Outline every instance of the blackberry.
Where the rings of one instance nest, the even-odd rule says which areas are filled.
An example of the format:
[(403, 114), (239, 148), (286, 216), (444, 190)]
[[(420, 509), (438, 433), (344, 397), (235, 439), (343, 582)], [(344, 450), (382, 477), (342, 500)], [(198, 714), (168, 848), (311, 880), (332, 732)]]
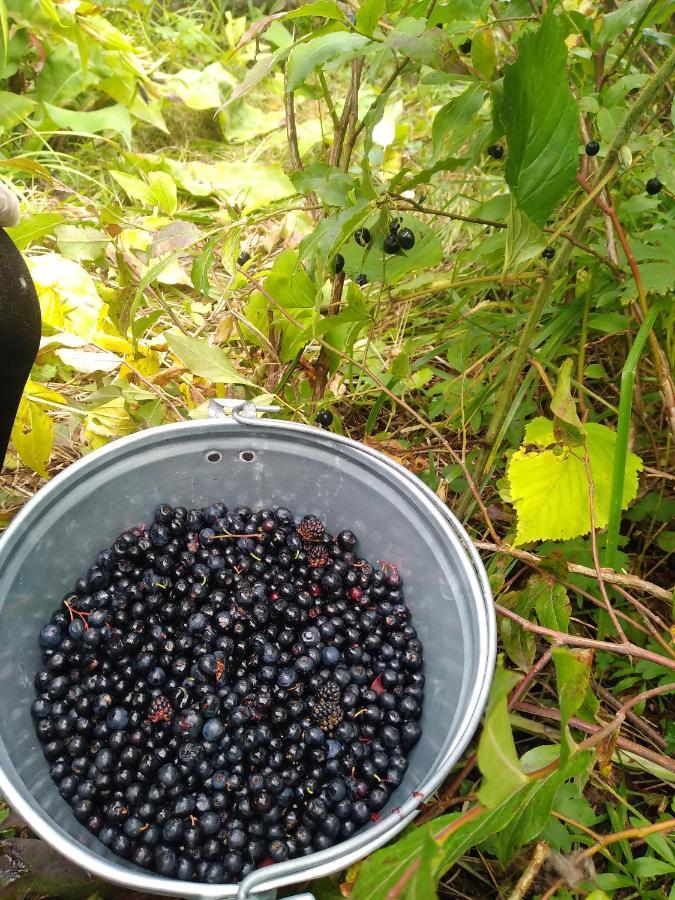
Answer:
[(237, 259), (237, 265), (241, 267), (245, 265), (251, 258), (250, 254), (246, 251), (241, 251)]
[(404, 250), (408, 250), (412, 249), (416, 241), (415, 236), (411, 229), (406, 227), (399, 230), (397, 234), (397, 242), (400, 249)]
[(472, 48), (472, 38), (468, 38), (459, 45), (459, 49), (460, 53), (465, 54), (465, 55), (470, 53)]
[(343, 720), (344, 714), (341, 705), (341, 693), (339, 685), (333, 681), (329, 681), (318, 690), (315, 696), (312, 711), (312, 718), (323, 731), (331, 733)]
[(173, 714), (173, 709), (170, 702), (167, 698), (160, 694), (152, 699), (148, 716), (148, 721), (154, 724), (171, 721)]
[(315, 516), (309, 515), (304, 517), (297, 529), (298, 533), (304, 542), (309, 543), (321, 541), (325, 534), (325, 524)]

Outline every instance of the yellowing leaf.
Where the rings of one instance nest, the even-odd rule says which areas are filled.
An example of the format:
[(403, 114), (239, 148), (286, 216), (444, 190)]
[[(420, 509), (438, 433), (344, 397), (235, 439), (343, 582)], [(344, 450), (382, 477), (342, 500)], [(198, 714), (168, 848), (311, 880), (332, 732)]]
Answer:
[(65, 404), (67, 401), (63, 395), (53, 390), (46, 385), (29, 379), (24, 388), (24, 393), (34, 399), (41, 399), (53, 402)]
[(546, 243), (542, 231), (526, 214), (519, 211), (512, 198), (511, 208), (507, 222), (505, 253), (503, 272), (505, 274), (510, 271), (515, 272), (523, 268), (524, 264), (535, 257), (539, 256)]
[(123, 397), (118, 397), (91, 410), (85, 418), (83, 425), (86, 440), (95, 448), (101, 446), (112, 438), (132, 434), (136, 427), (126, 409)]
[(189, 108), (195, 110), (203, 110), (220, 107), (222, 101), (221, 92), (221, 86), (232, 86), (236, 85), (236, 79), (222, 67), (219, 62), (215, 62), (202, 70), (192, 69), (183, 69), (169, 77), (166, 83), (167, 93), (176, 95)]
[(66, 364), (77, 371), (87, 374), (98, 372), (112, 372), (120, 366), (123, 360), (119, 356), (106, 351), (94, 349), (73, 349), (63, 348), (55, 351), (57, 356)]
[(81, 337), (91, 337), (97, 328), (103, 305), (92, 277), (81, 265), (56, 253), (48, 253), (29, 258), (29, 265), (41, 304), (43, 322), (55, 328), (70, 331)]
[[(527, 425), (524, 445), (512, 455), (507, 468), (511, 499), (517, 513), (518, 527), (514, 543), (518, 545), (537, 540), (565, 540), (588, 533), (590, 529), (589, 487), (584, 460), (584, 446), (562, 447), (556, 443), (552, 421), (539, 416)], [(590, 423), (586, 425), (589, 462), (595, 493), (594, 514), (596, 528), (605, 528), (608, 520), (616, 437), (616, 433), (603, 425)], [(636, 497), (638, 484), (637, 474), (642, 468), (640, 457), (628, 452), (622, 503), (624, 509)]]
[(43, 477), (48, 478), (48, 473), (46, 467), (49, 460), (53, 444), (53, 424), (51, 419), (38, 403), (22, 397), (11, 434), (11, 438), (15, 448), (22, 462)]

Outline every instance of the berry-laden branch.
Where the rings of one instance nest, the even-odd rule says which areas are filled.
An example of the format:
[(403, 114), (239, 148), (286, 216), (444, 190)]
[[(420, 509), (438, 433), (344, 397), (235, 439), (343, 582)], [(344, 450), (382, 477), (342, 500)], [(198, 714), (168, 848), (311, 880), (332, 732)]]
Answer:
[[(546, 304), (549, 300), (556, 281), (565, 276), (572, 245), (567, 242), (561, 249), (546, 278), (542, 282), (533, 301), (531, 311), (498, 394), (485, 440), (485, 447), (477, 463), (477, 478), (479, 486), (483, 484), (493, 460), (499, 451), (502, 429), (506, 420), (517, 382), (528, 354), (531, 342)], [(594, 195), (612, 178), (618, 162), (618, 152), (628, 139), (643, 114), (653, 102), (675, 71), (675, 50), (645, 86), (626, 115), (608, 151), (607, 156), (597, 175), (591, 190)], [(592, 212), (593, 206), (588, 197), (583, 197), (571, 234), (576, 238), (582, 233)], [(465, 518), (472, 503), (471, 498), (466, 493), (459, 508), (460, 515)]]
[[(594, 202), (610, 220), (618, 237), (629, 264), (638, 294), (639, 309), (633, 304), (634, 315), (640, 322), (648, 316), (649, 310), (646, 297), (646, 293), (640, 272), (626, 235), (615, 208), (611, 202), (609, 190), (606, 190), (606, 201), (599, 196), (594, 196)], [(659, 386), (670, 427), (671, 433), (675, 439), (675, 388), (669, 366), (655, 333), (652, 328), (648, 335), (648, 339), (655, 369), (659, 382)], [(591, 188), (582, 176), (578, 174), (577, 181), (587, 193), (591, 194)]]

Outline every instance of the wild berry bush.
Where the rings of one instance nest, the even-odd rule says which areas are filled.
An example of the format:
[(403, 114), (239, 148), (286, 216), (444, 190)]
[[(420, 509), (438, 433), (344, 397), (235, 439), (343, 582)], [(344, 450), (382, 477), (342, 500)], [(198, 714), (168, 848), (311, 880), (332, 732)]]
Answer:
[[(0, 177), (20, 194), (25, 219), (10, 234), (27, 257), (40, 295), (44, 325), (43, 344), (21, 403), (0, 493), (5, 522), (42, 483), (80, 455), (136, 430), (205, 414), (209, 397), (234, 396), (281, 404), (283, 417), (322, 424), (378, 447), (410, 467), (459, 515), (484, 554), (496, 599), (502, 656), (481, 732), (446, 784), (395, 844), (313, 889), (319, 898), (526, 897), (674, 897), (672, 692), (675, 652), (671, 627), (673, 568), (672, 448), (675, 431), (673, 372), (673, 53), (667, 0), (543, 3), (532, 0), (376, 0), (255, 5), (0, 1)], [(17, 883), (29, 888), (52, 861), (41, 858)]]

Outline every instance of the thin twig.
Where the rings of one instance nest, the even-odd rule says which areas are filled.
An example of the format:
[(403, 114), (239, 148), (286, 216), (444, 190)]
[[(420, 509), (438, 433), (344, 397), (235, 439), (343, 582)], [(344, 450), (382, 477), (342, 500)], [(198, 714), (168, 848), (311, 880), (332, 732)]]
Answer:
[(675, 660), (669, 659), (646, 649), (629, 642), (619, 644), (560, 632), (533, 623), (510, 610), (495, 603), (495, 609), (499, 614), (516, 622), (527, 631), (545, 636), (558, 643), (570, 646), (594, 649), (625, 656), (632, 656), (648, 660), (666, 668), (675, 669)]
[(620, 700), (607, 690), (603, 686), (596, 682), (594, 686), (595, 691), (602, 699), (616, 710), (624, 710), (626, 720), (630, 722), (661, 750), (666, 750), (666, 743), (662, 736), (642, 717), (628, 709), (625, 710)]
[[(616, 584), (654, 596), (667, 602), (672, 602), (672, 591), (633, 575), (620, 573), (608, 568), (601, 568), (599, 574), (603, 581), (610, 584)], [(476, 541), (476, 546), (480, 549), (507, 554), (521, 561), (539, 567), (542, 563), (542, 558), (531, 552), (520, 550), (502, 542), (496, 544), (483, 541)], [(566, 568), (570, 573), (583, 575), (592, 578), (598, 576), (597, 570), (575, 563), (565, 562)]]
[[(641, 826), (613, 833), (602, 837), (597, 843), (583, 851), (578, 857), (588, 859), (609, 845), (621, 841), (637, 838), (641, 839), (657, 833), (664, 833), (675, 829), (675, 818), (647, 826)], [(552, 900), (558, 891), (565, 887), (565, 882), (563, 878), (558, 878), (549, 888), (540, 900)]]
[[(475, 501), (479, 508), (487, 529), (494, 541), (499, 542), (499, 538), (470, 471), (466, 463), (437, 428), (404, 400), (395, 394), (365, 365), (343, 351), (331, 346), (328, 342), (318, 336), (313, 339), (321, 346), (326, 348), (337, 355), (346, 362), (355, 367), (369, 378), (387, 397), (438, 439), (456, 464), (459, 465)], [(281, 315), (301, 330), (304, 326), (280, 304), (276, 300), (259, 280), (240, 267), (237, 267), (243, 276), (278, 309)]]
[(548, 856), (549, 850), (549, 844), (545, 841), (539, 841), (535, 846), (534, 852), (531, 859), (511, 894), (509, 895), (508, 900), (523, 900), (528, 892), (534, 880), (540, 871)]

